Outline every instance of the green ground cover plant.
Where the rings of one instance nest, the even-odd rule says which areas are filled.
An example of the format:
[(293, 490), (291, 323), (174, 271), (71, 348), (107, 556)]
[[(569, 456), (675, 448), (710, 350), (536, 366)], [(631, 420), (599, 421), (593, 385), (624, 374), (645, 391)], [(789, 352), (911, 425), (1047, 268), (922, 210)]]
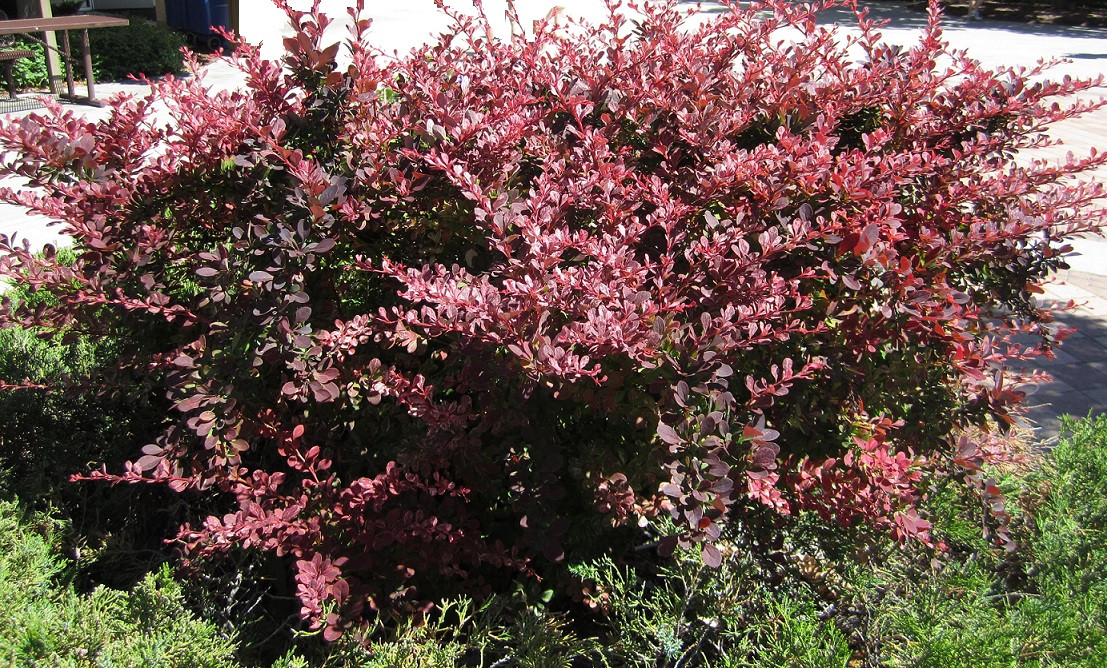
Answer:
[(122, 591), (100, 586), (85, 595), (74, 591), (66, 561), (59, 553), (67, 528), (48, 516), (26, 511), (11, 501), (0, 501), (0, 662), (12, 666), (217, 666), (233, 666), (235, 645), (230, 639), (218, 635), (211, 624), (200, 620), (185, 605), (180, 584), (174, 580), (167, 566), (146, 575), (132, 590)]
[[(0, 237), (0, 275), (13, 286), (0, 312), (10, 349), (41, 350), (41, 366), (64, 362), (70, 373), (20, 371), (6, 382), (32, 424), (45, 401), (74, 426), (54, 435), (78, 496), (58, 505), (95, 544), (96, 563), (130, 553), (134, 581), (179, 549), (191, 599), (219, 629), (232, 629), (259, 662), (278, 660), (289, 648), (335, 661), (433, 637), (441, 661), (661, 665), (772, 663), (807, 646), (811, 663), (887, 654), (881, 629), (868, 621), (902, 578), (858, 580), (852, 564), (910, 573), (967, 539), (946, 526), (942, 494), (980, 512), (973, 552), (1018, 573), (999, 546), (1018, 547), (1020, 513), (992, 472), (1012, 463), (1009, 433), (1024, 400), (1022, 363), (1051, 352), (1063, 335), (1033, 298), (1062, 262), (1066, 238), (1102, 229), (1104, 185), (1071, 178), (1107, 162), (1107, 154), (1071, 158), (1061, 166), (1015, 163), (1017, 151), (1041, 145), (1049, 125), (1098, 107), (1096, 102), (1059, 103), (1097, 82), (1041, 80), (1047, 69), (990, 71), (944, 44), (937, 5), (914, 47), (890, 47), (862, 12), (853, 39), (817, 25), (817, 7), (775, 1), (750, 7), (731, 4), (692, 30), (676, 3), (647, 6), (633, 22), (614, 3), (603, 26), (558, 25), (555, 16), (493, 39), (487, 17), (453, 14), (449, 33), (399, 59), (377, 57), (355, 6), (350, 38), (330, 44), (326, 16), (285, 7), (294, 30), (279, 64), (242, 44), (230, 61), (244, 72), (244, 89), (212, 93), (201, 76), (153, 82), (149, 95), (116, 99), (108, 119), (89, 123), (55, 106), (0, 126), (0, 174), (26, 179), (26, 189), (0, 189), (0, 198), (54, 219), (74, 244), (66, 253)], [(6, 432), (12, 466), (35, 466), (34, 445)], [(128, 490), (143, 522), (93, 497)], [(480, 626), (443, 617), (447, 600), (458, 610), (492, 611)], [(966, 584), (991, 577), (966, 566)], [(648, 615), (624, 607), (637, 596)], [(106, 517), (84, 526), (87, 509)]]
[(982, 509), (966, 511), (964, 505), (944, 500), (953, 543), (952, 557), (921, 568), (902, 561), (861, 578), (868, 593), (882, 592), (872, 623), (872, 639), (889, 665), (916, 666), (972, 665), (977, 666), (1098, 666), (1107, 664), (1107, 587), (1104, 582), (1107, 554), (1107, 415), (1081, 421), (1067, 420), (1061, 430), (1070, 432), (1040, 460), (1042, 464), (1006, 477), (1021, 523), (1019, 552), (1009, 555), (994, 552), (963, 527), (981, 515)]
[[(154, 489), (79, 486), (68, 483), (69, 476), (99, 462), (111, 461), (143, 445), (160, 420), (155, 415), (157, 402), (140, 395), (99, 392), (102, 374), (119, 356), (110, 343), (82, 339), (63, 345), (41, 339), (25, 329), (0, 329), (0, 382), (20, 389), (0, 391), (0, 472), (0, 493), (18, 498), (30, 507), (59, 514), (70, 522), (84, 556), (74, 577), (80, 582), (103, 583), (119, 588), (130, 587), (168, 558), (163, 541), (168, 531), (188, 517), (178, 499)], [(53, 297), (47, 293), (29, 293), (16, 287), (5, 292), (6, 298), (31, 304), (52, 303)], [(76, 389), (68, 392), (50, 392), (44, 385), (64, 379)]]

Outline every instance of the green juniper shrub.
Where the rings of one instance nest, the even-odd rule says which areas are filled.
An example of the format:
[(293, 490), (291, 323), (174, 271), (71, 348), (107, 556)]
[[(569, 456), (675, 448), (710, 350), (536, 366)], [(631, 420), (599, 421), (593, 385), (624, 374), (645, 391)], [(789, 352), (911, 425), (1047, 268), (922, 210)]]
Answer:
[(813, 591), (797, 576), (780, 589), (765, 587), (764, 573), (739, 551), (726, 556), (718, 569), (706, 568), (694, 551), (681, 550), (671, 563), (656, 569), (636, 569), (618, 566), (607, 558), (571, 569), (580, 577), (597, 616), (604, 666), (779, 666), (784, 665), (845, 666), (853, 654), (843, 634), (826, 615), (818, 615)]
[[(0, 381), (14, 387), (0, 393), (0, 466), (11, 472), (7, 483), (16, 487), (11, 491), (30, 501), (51, 498), (57, 488), (66, 484), (66, 478), (91, 462), (100, 462), (141, 442), (148, 434), (135, 434), (132, 422), (141, 415), (127, 402), (96, 395), (92, 373), (101, 359), (114, 357), (101, 345), (82, 340), (63, 345), (54, 345), (21, 328), (0, 330)], [(87, 385), (87, 390), (79, 393), (58, 393), (49, 391), (41, 385), (64, 378)]]
[(1107, 506), (1107, 415), (1080, 421), (1065, 420), (1059, 444), (1034, 459), (1033, 466), (993, 473), (993, 482), (1004, 488), (1008, 499), (1017, 551), (1000, 550), (980, 537), (980, 526), (987, 516), (978, 496), (966, 494), (964, 488), (948, 487), (930, 500), (936, 533), (948, 543), (948, 551), (939, 555), (897, 550), (878, 563), (850, 565), (848, 603), (838, 622), (851, 629), (854, 646), (864, 650), (869, 665), (941, 667), (957, 665), (986, 666), (1107, 666)]
[(718, 569), (708, 569), (688, 551), (678, 552), (671, 562), (660, 565), (642, 561), (619, 565), (607, 558), (572, 567), (591, 613), (576, 608), (571, 617), (592, 620), (586, 637), (596, 637), (603, 650), (598, 660), (605, 665), (770, 666), (908, 666), (942, 668), (949, 666), (1107, 666), (1107, 415), (1080, 421), (1065, 420), (1061, 442), (1046, 452), (1018, 453), (1027, 446), (1005, 447), (1016, 453), (1005, 462), (984, 467), (988, 483), (1003, 490), (1013, 551), (996, 545), (980, 530), (990, 522), (989, 499), (973, 488), (947, 482), (931, 489), (923, 503), (943, 551), (916, 544), (903, 546), (871, 532), (831, 528), (802, 514), (776, 527), (778, 540), (768, 544), (746, 543), (741, 530), (724, 533), (724, 561)]
[(100, 586), (85, 594), (78, 594), (71, 583), (72, 568), (58, 553), (66, 527), (42, 514), (25, 511), (16, 502), (0, 501), (0, 662), (14, 666), (124, 666), (235, 667), (233, 639), (220, 635), (210, 624), (200, 620), (186, 608), (181, 588), (165, 565), (148, 574), (127, 592)]
[[(173, 528), (192, 516), (180, 497), (154, 487), (113, 487), (68, 482), (70, 476), (126, 455), (149, 442), (157, 432), (165, 402), (137, 383), (128, 391), (109, 391), (121, 355), (118, 342), (110, 338), (71, 337), (69, 342), (45, 340), (28, 330), (17, 327), (0, 330), (0, 386), (0, 429), (0, 489), (34, 508), (49, 509), (73, 523), (72, 546), (83, 554), (76, 567), (78, 582), (126, 587), (141, 579), (149, 570), (171, 557), (162, 541), (173, 535)], [(10, 302), (35, 307), (57, 304), (57, 296), (49, 291), (31, 291), (16, 285), (3, 294)], [(76, 256), (64, 248), (56, 253), (61, 263), (72, 263)], [(64, 382), (71, 388), (59, 391), (45, 386)]]
[[(190, 516), (180, 498), (157, 488), (108, 487), (68, 482), (69, 476), (110, 461), (150, 441), (160, 421), (151, 410), (159, 401), (141, 392), (114, 395), (98, 393), (101, 364), (118, 359), (110, 342), (93, 343), (81, 338), (64, 345), (45, 341), (24, 330), (13, 328), (0, 331), (0, 382), (24, 387), (0, 391), (0, 466), (6, 473), (0, 484), (6, 493), (16, 495), (26, 503), (39, 508), (51, 508), (74, 522), (86, 555), (80, 564), (81, 578), (126, 587), (169, 556), (162, 543), (176, 524)], [(36, 386), (66, 378), (76, 389), (59, 393)]]
[(364, 646), (345, 638), (324, 647), (314, 647), (306, 653), (289, 652), (271, 665), (282, 668), (303, 668), (320, 665), (358, 666), (365, 668), (446, 668), (476, 666), (591, 666), (612, 665), (608, 659), (610, 653), (599, 638), (583, 637), (571, 628), (571, 620), (563, 613), (553, 612), (539, 600), (528, 601), (525, 597), (497, 595), (478, 602), (466, 597), (440, 601), (435, 610), (417, 623), (405, 622), (383, 634), (369, 652)]
[(1035, 527), (1030, 543), (1032, 594), (1020, 599), (1018, 609), (1023, 626), (1030, 626), (1040, 639), (1029, 655), (1061, 665), (1107, 666), (1107, 414), (1081, 421), (1065, 420), (1061, 428), (1070, 432), (1049, 453), (1042, 468), (1033, 478), (1032, 516)]

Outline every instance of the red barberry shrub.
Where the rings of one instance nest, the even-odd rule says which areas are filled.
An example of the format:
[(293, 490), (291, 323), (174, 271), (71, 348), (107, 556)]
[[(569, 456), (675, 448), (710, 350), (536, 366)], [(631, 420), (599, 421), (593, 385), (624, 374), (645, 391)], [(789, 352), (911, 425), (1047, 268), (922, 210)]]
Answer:
[[(71, 265), (4, 239), (0, 275), (55, 297), (35, 304), (9, 302), (2, 323), (56, 336), (114, 337), (126, 350), (117, 382), (164, 394), (172, 406), (156, 439), (124, 467), (112, 462), (89, 478), (164, 483), (176, 490), (235, 499), (234, 510), (181, 530), (189, 557), (253, 547), (287, 557), (307, 619), (333, 637), (385, 610), (414, 612), (451, 582), (478, 592), (501, 576), (629, 543), (657, 512), (675, 517), (684, 532), (661, 543), (701, 543), (705, 562), (719, 562), (718, 539), (727, 520), (765, 506), (781, 514), (812, 510), (829, 522), (860, 523), (928, 541), (928, 524), (914, 507), (931, 476), (971, 447), (949, 440), (957, 426), (1008, 424), (1023, 395), (1003, 367), (1051, 348), (1050, 316), (1031, 299), (1056, 267), (1065, 237), (1099, 231), (1101, 185), (1066, 181), (1071, 174), (1105, 163), (1101, 154), (1055, 167), (1014, 162), (1015, 152), (1042, 144), (1046, 126), (1097, 106), (1051, 101), (1092, 87), (1095, 82), (1038, 83), (1042, 69), (990, 71), (943, 43), (936, 9), (917, 46), (889, 47), (862, 12), (854, 38), (816, 24), (816, 8), (775, 1), (746, 8), (733, 3), (697, 28), (672, 4), (645, 7), (633, 22), (614, 5), (605, 26), (559, 26), (551, 19), (494, 39), (486, 19), (455, 15), (452, 32), (400, 59), (380, 58), (364, 41), (367, 22), (354, 10), (353, 36), (341, 49), (322, 40), (328, 18), (286, 8), (295, 30), (282, 63), (268, 62), (244, 44), (231, 59), (246, 76), (241, 90), (212, 93), (199, 76), (155, 82), (146, 97), (116, 99), (110, 119), (92, 124), (57, 108), (8, 123), (0, 131), (4, 174), (27, 178), (31, 186), (2, 196), (58, 221), (78, 252)], [(1037, 333), (1034, 348), (1014, 344), (1013, 333)]]

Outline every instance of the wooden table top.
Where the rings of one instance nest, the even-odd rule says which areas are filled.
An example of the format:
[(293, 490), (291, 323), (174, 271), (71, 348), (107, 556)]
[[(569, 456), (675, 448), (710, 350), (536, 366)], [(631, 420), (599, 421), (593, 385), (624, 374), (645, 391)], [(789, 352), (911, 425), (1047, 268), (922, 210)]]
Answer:
[(50, 31), (81, 30), (85, 29), (107, 27), (119, 27), (128, 25), (129, 21), (124, 18), (91, 14), (81, 14), (77, 15), (45, 18), (32, 18), (8, 20), (0, 20), (0, 34), (14, 34)]

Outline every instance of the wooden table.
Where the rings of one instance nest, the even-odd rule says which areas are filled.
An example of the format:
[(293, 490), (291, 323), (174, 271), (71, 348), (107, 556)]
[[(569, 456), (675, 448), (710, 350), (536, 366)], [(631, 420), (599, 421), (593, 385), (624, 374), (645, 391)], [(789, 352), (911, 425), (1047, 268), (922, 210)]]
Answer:
[[(95, 97), (94, 80), (88, 34), (89, 29), (107, 27), (121, 27), (129, 24), (128, 19), (92, 14), (80, 14), (69, 16), (7, 20), (0, 20), (0, 35), (9, 34), (23, 34), (44, 45), (47, 50), (51, 48), (45, 39), (34, 38), (33, 33), (61, 32), (61, 48), (55, 49), (61, 58), (65, 72), (68, 95), (60, 95), (79, 102), (100, 106), (101, 102)], [(73, 59), (71, 55), (69, 34), (70, 30), (80, 30), (87, 95), (83, 97), (76, 96), (74, 88)], [(53, 91), (55, 73), (47, 55), (46, 64), (51, 88)]]

